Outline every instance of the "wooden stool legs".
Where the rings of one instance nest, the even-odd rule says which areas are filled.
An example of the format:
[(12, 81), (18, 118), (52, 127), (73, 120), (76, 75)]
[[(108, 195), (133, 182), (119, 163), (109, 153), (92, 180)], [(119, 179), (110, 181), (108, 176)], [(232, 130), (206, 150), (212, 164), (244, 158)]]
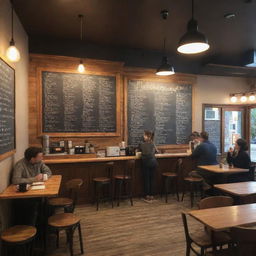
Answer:
[(168, 200), (169, 188), (171, 184), (172, 182), (173, 184), (173, 194), (175, 189), (177, 200), (178, 202), (179, 200), (178, 184), (178, 180), (177, 177), (166, 177), (162, 176), (162, 188), (161, 197), (163, 193), (163, 189), (165, 193), (165, 201), (167, 204)]

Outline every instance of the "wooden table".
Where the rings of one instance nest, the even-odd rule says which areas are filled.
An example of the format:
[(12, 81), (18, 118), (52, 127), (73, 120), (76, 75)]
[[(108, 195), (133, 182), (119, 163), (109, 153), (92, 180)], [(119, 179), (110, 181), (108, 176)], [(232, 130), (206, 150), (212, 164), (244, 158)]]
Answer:
[(188, 214), (193, 217), (197, 220), (210, 228), (215, 231), (219, 231), (227, 229), (235, 226), (247, 224), (252, 224), (256, 223), (256, 203), (252, 204), (249, 204), (233, 206), (214, 208), (190, 211)]
[(214, 185), (214, 187), (224, 192), (232, 195), (241, 197), (251, 195), (256, 194), (256, 182), (252, 181), (249, 181), (247, 182), (230, 183), (224, 184), (218, 184)]
[(52, 175), (45, 183), (45, 189), (39, 190), (29, 190), (25, 192), (18, 192), (15, 185), (12, 184), (7, 187), (0, 195), (0, 199), (12, 199), (27, 198), (42, 197), (40, 198), (47, 197), (54, 197), (58, 195), (62, 176), (60, 175)]
[(235, 168), (237, 167), (233, 168), (228, 167), (226, 168), (220, 168), (219, 165), (206, 165), (202, 166), (198, 166), (198, 168), (217, 174), (232, 174), (237, 173), (248, 172), (249, 170), (250, 169)]

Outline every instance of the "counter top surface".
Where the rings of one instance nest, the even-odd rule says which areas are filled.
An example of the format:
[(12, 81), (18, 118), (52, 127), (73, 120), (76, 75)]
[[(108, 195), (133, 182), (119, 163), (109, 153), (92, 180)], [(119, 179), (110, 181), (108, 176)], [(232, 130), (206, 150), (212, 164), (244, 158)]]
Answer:
[[(140, 157), (138, 156), (127, 156), (107, 157), (87, 157), (86, 155), (82, 155), (76, 154), (78, 155), (50, 155), (44, 156), (44, 163), (47, 164), (71, 163), (91, 162), (97, 162), (116, 161), (133, 160), (140, 159)], [(189, 153), (165, 153), (161, 154), (156, 154), (156, 158), (168, 158), (183, 157), (187, 157), (191, 154)]]

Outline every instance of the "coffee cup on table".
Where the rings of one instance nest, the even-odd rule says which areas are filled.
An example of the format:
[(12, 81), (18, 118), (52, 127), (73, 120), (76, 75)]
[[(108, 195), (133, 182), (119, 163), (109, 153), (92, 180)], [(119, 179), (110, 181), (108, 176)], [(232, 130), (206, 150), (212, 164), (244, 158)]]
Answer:
[(18, 185), (17, 186), (18, 191), (23, 192), (24, 192), (28, 191), (29, 185), (26, 183), (22, 183)]
[(48, 175), (47, 174), (43, 174), (43, 181), (47, 181), (48, 179)]

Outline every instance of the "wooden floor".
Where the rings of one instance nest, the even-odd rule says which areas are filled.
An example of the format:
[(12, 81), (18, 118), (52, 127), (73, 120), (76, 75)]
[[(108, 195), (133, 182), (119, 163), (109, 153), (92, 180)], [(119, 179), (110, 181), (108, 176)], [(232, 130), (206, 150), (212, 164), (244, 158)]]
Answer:
[[(108, 203), (101, 204), (98, 213), (96, 207), (91, 205), (83, 205), (77, 206), (75, 213), (82, 218), (81, 222), (85, 252), (86, 256), (150, 256), (181, 256), (185, 255), (185, 238), (180, 213), (183, 211), (191, 210), (188, 197), (184, 199), (184, 202), (178, 202), (171, 196), (167, 205), (164, 200), (159, 198), (151, 204), (145, 202), (140, 199), (135, 199), (133, 208), (130, 206), (129, 201), (123, 201), (120, 206), (112, 209)], [(69, 255), (67, 244), (65, 242), (65, 235), (63, 232), (60, 237), (60, 249), (54, 248), (54, 238), (50, 243), (48, 250), (48, 255), (55, 256), (64, 256)], [(75, 236), (74, 255), (80, 254), (77, 232)], [(203, 227), (192, 219), (189, 222), (191, 230)]]

